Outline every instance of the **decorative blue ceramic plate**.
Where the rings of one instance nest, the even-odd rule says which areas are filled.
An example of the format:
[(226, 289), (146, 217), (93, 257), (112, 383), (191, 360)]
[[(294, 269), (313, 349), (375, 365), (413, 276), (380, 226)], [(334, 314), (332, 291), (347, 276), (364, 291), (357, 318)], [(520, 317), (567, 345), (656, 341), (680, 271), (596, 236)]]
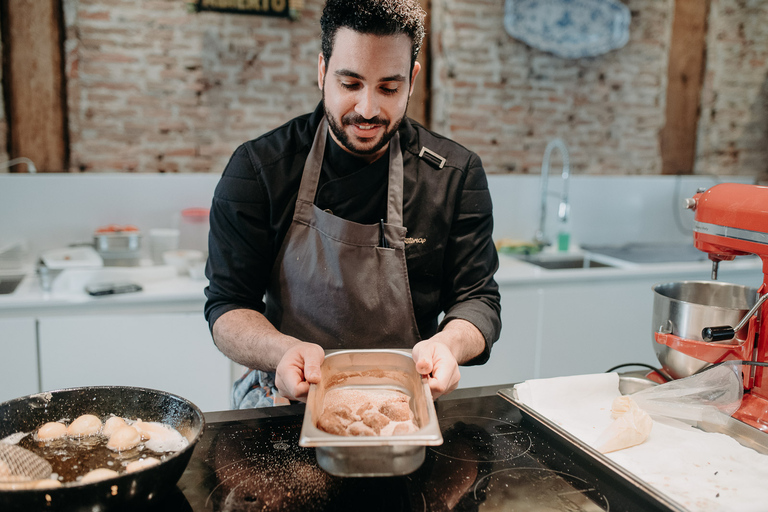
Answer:
[(596, 56), (624, 46), (629, 38), (630, 10), (618, 0), (506, 0), (504, 22), (505, 29), (513, 37), (535, 48), (543, 50), (565, 58), (576, 58)]

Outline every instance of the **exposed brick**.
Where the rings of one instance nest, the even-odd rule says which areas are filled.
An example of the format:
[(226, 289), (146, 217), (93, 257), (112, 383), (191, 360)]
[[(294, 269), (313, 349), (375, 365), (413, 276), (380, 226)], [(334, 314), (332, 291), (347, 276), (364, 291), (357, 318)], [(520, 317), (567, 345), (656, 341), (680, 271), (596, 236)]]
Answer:
[(197, 152), (196, 148), (192, 147), (187, 147), (183, 148), (171, 149), (166, 150), (165, 155), (170, 157), (175, 156), (196, 156)]
[[(65, 64), (71, 163), (72, 171), (104, 172), (221, 172), (232, 150), (239, 144), (314, 108), (321, 96), (316, 84), (321, 0), (307, 0), (301, 20), (206, 12), (189, 14), (184, 0), (63, 0), (70, 24), (65, 29)], [(504, 2), (493, 0), (444, 0), (432, 3), (430, 34), (432, 85), (432, 128), (467, 145), (480, 155), (489, 173), (538, 173), (547, 140), (562, 136), (571, 149), (573, 173), (643, 175), (661, 172), (658, 134), (664, 125), (667, 64), (674, 0), (622, 0), (633, 13), (629, 44), (618, 50), (587, 59), (562, 59), (510, 38), (503, 26)], [(768, 89), (764, 86), (768, 65), (768, 0), (711, 0), (695, 173), (768, 174)], [(7, 122), (0, 116), (0, 158), (7, 157)]]
[(82, 11), (79, 13), (79, 17), (84, 20), (110, 20), (110, 15), (109, 11)]

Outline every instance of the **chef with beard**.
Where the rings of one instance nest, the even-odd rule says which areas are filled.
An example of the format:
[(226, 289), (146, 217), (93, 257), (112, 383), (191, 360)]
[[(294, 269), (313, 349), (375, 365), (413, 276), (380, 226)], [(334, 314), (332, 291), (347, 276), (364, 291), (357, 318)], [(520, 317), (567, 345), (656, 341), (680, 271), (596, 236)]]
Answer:
[(459, 366), (486, 363), (500, 331), (500, 296), (493, 276), (499, 264), (492, 238), (492, 205), (484, 170), (477, 154), (407, 118), (405, 114), (421, 65), (415, 60), (423, 41), (425, 13), (416, 0), (328, 0), (321, 17), (322, 50), (318, 58), (318, 82), (323, 98), (315, 110), (240, 146), (233, 154), (216, 189), (211, 207), (205, 314), (217, 346), (226, 356), (250, 370), (233, 386), (233, 408), (259, 407), (306, 399), (310, 383), (318, 383), (325, 349), (410, 348), (418, 371), (427, 376), (434, 399), (457, 388), (460, 378)]

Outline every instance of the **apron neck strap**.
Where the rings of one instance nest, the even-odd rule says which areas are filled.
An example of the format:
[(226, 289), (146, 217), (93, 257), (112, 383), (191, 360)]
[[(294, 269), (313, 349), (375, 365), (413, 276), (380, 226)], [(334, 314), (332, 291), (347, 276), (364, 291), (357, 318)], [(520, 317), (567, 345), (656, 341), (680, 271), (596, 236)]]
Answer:
[(389, 143), (389, 180), (388, 195), (387, 218), (387, 223), (394, 225), (399, 227), (403, 225), (403, 180), (404, 176), (403, 163), (403, 158), (400, 146), (399, 137), (399, 133), (396, 132)]
[[(324, 115), (315, 134), (314, 140), (305, 164), (298, 195), (297, 202), (313, 205), (321, 172), (328, 129), (328, 124)], [(389, 170), (387, 206), (387, 223), (397, 226), (402, 226), (403, 196), (403, 159), (399, 141), (399, 133), (396, 132), (389, 143)], [(297, 207), (293, 218), (301, 217), (306, 209)]]

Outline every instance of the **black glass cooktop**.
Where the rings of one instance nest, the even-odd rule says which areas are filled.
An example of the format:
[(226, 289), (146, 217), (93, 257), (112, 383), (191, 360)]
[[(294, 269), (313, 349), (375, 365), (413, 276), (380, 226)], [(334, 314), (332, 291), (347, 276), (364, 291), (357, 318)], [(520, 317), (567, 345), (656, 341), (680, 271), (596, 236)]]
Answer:
[(314, 449), (298, 447), (298, 442), (303, 416), (303, 405), (284, 406), (274, 417), (248, 417), (247, 411), (232, 411), (233, 420), (208, 422), (191, 460), (174, 493), (163, 499), (163, 510), (202, 511), (270, 511), (274, 510), (391, 512), (402, 511), (606, 511), (611, 510), (636, 511), (676, 510), (587, 456), (577, 447), (549, 434), (529, 419), (513, 404), (499, 396), (492, 396), (438, 401), (436, 405), (444, 442), (441, 446), (427, 447), (425, 462), (418, 470), (407, 476), (383, 478), (339, 478), (327, 473), (316, 464)]

